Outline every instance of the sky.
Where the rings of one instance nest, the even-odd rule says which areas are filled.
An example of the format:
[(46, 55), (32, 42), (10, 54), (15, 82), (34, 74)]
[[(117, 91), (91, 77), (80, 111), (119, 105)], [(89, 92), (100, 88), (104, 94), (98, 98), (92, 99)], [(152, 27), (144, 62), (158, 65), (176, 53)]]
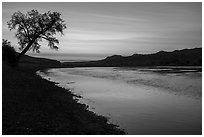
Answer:
[[(60, 12), (67, 25), (67, 28), (64, 32), (64, 36), (56, 35), (60, 42), (58, 51), (49, 49), (46, 42), (43, 42), (43, 46), (41, 46), (41, 51), (39, 55), (43, 55), (48, 57), (55, 56), (55, 58), (68, 55), (76, 58), (85, 55), (90, 55), (94, 58), (102, 58), (106, 56), (117, 54), (127, 56), (137, 53), (142, 54), (154, 53), (162, 50), (166, 51), (170, 51), (187, 48), (202, 47), (202, 2), (177, 3), (179, 2), (171, 3), (165, 2), (161, 3), (157, 2), (153, 3), (147, 2), (144, 3), (140, 2), (112, 2), (114, 3), (106, 2), (98, 2), (94, 3), (88, 2), (83, 3), (81, 2), (74, 3), (68, 2), (65, 3), (61, 2), (47, 3), (49, 2), (38, 2), (34, 3), (28, 2), (2, 2), (2, 37), (11, 41), (12, 45), (18, 50), (17, 40), (15, 37), (15, 31), (11, 31), (9, 30), (6, 22), (10, 20), (13, 13), (17, 11), (20, 11), (24, 13), (33, 9), (36, 9), (40, 12), (55, 11)], [(27, 54), (36, 55), (33, 53), (29, 53)]]

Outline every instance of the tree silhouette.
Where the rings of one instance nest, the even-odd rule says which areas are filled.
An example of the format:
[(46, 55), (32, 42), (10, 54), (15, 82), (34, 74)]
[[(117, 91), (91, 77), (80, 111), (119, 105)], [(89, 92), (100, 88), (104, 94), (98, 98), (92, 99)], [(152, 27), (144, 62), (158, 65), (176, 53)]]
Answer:
[(19, 60), (28, 50), (32, 50), (35, 52), (39, 53), (40, 51), (40, 46), (42, 46), (38, 43), (43, 40), (43, 39), (47, 41), (48, 41), (48, 46), (52, 49), (58, 49), (58, 46), (55, 45), (59, 43), (58, 39), (53, 36), (57, 34), (55, 33), (61, 33), (59, 34), (63, 35), (63, 30), (66, 29), (66, 25), (64, 20), (60, 18), (61, 14), (57, 12), (52, 12), (48, 11), (48, 12), (42, 14), (40, 13), (36, 10), (31, 10), (24, 14), (19, 11), (14, 13), (12, 16), (11, 20), (7, 22), (8, 26), (11, 30), (16, 29), (16, 33), (15, 35), (18, 40), (20, 47), (19, 49), (23, 51), (18, 55), (17, 60)]

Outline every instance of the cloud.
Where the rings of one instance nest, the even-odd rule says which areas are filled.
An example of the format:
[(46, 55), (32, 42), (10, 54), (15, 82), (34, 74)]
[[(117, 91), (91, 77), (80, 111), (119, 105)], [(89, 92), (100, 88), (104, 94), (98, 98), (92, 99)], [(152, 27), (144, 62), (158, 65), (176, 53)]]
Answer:
[[(70, 53), (99, 53), (125, 54), (132, 53), (149, 53), (161, 50), (168, 50), (188, 48), (197, 46), (202, 44), (202, 12), (201, 3), (7, 3), (3, 3), (2, 6), (2, 25), (3, 37), (15, 42), (17, 38), (14, 38), (14, 31), (7, 30), (6, 20), (7, 22), (14, 11), (20, 10), (23, 12), (33, 9), (38, 9), (43, 12), (50, 10), (61, 12), (63, 18), (66, 22), (68, 27), (65, 31), (65, 35), (62, 37), (58, 37), (60, 42), (60, 47), (59, 52)], [(50, 52), (52, 51), (48, 49), (46, 41), (42, 47), (42, 51)]]
[(66, 39), (68, 40), (72, 39), (77, 40), (90, 40), (94, 41), (99, 40), (122, 40), (134, 38), (139, 37), (141, 37), (141, 35), (138, 35), (134, 33), (126, 32), (120, 31), (122, 32), (114, 32), (110, 30), (111, 31), (100, 32), (94, 31), (90, 31), (86, 30), (88, 31), (74, 31), (70, 32), (67, 36), (66, 34)]

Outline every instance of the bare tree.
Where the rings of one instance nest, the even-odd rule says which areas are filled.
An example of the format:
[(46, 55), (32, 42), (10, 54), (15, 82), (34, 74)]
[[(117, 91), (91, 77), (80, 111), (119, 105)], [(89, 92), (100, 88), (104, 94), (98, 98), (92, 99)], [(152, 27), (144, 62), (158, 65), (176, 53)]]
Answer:
[(18, 40), (20, 47), (19, 49), (23, 51), (18, 55), (17, 60), (19, 60), (28, 50), (32, 50), (39, 53), (40, 51), (40, 46), (42, 46), (38, 43), (43, 40), (43, 39), (47, 41), (48, 41), (48, 46), (52, 49), (58, 49), (58, 45), (57, 47), (56, 44), (59, 44), (59, 40), (55, 37), (56, 33), (61, 33), (59, 34), (63, 35), (63, 30), (66, 29), (66, 25), (64, 20), (60, 18), (61, 14), (57, 12), (52, 12), (48, 11), (48, 12), (42, 14), (40, 13), (36, 10), (32, 10), (30, 11), (29, 11), (25, 14), (19, 11), (14, 13), (12, 16), (11, 20), (7, 22), (8, 26), (11, 30), (16, 29), (16, 33), (15, 35)]

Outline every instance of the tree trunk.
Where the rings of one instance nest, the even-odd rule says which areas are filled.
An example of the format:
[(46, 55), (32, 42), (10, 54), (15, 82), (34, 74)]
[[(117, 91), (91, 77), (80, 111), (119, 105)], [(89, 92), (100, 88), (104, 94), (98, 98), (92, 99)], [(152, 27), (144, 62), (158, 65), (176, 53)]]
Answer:
[(17, 62), (19, 62), (21, 57), (28, 51), (32, 44), (33, 43), (29, 43), (26, 47), (27, 48), (24, 48), (22, 52), (17, 56)]
[(33, 41), (30, 41), (26, 47), (27, 48), (24, 48), (22, 52), (17, 56), (17, 64), (19, 62), (21, 58), (30, 48), (34, 42), (36, 40), (31, 40)]

